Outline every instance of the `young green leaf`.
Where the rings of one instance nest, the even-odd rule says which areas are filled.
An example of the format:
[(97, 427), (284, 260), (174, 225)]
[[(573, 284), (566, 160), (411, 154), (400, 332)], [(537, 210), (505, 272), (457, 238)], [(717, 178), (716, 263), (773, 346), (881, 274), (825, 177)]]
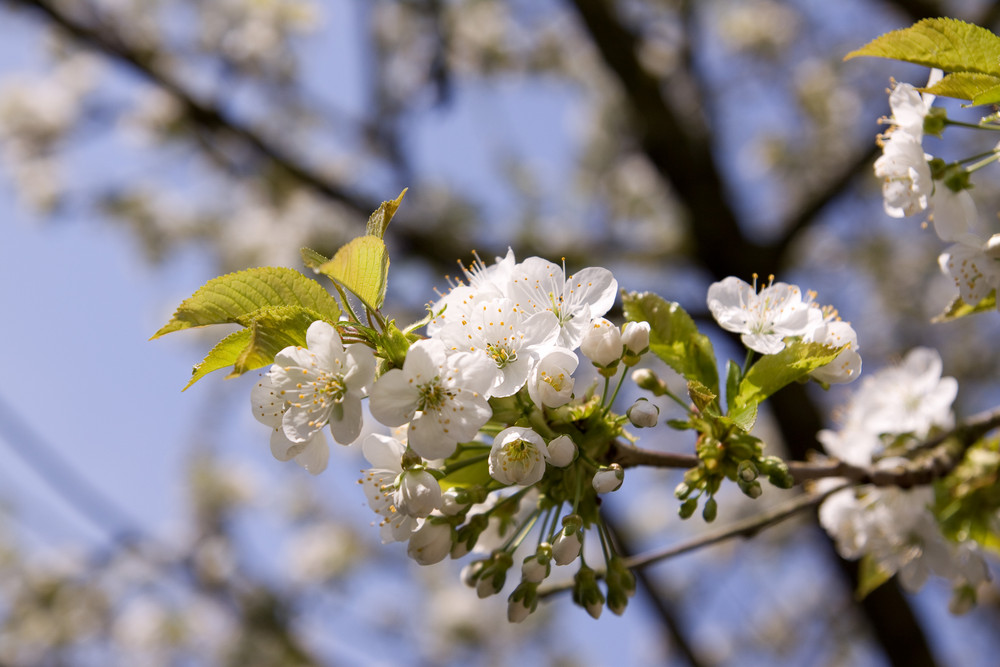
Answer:
[(969, 72), (1000, 76), (1000, 37), (984, 28), (955, 19), (945, 18), (928, 18), (920, 21), (910, 27), (884, 34), (863, 47), (848, 54), (845, 60), (861, 56), (883, 57), (941, 69), (947, 72)]
[(1000, 87), (1000, 76), (968, 72), (957, 72), (948, 74), (935, 84), (922, 90), (928, 93), (941, 96), (967, 100), (974, 100)]
[(788, 384), (804, 378), (812, 371), (833, 361), (842, 349), (827, 346), (821, 343), (808, 343), (795, 341), (786, 345), (784, 349), (776, 354), (763, 356), (750, 367), (740, 383), (739, 390), (732, 404), (738, 410), (753, 403), (758, 404)]
[(302, 308), (285, 306), (270, 308), (263, 311), (249, 325), (250, 336), (247, 345), (236, 360), (230, 378), (273, 363), (275, 355), (287, 346), (306, 346), (306, 331), (311, 323), (317, 319), (315, 313)]
[(339, 249), (332, 259), (319, 266), (316, 270), (336, 281), (355, 295), (370, 309), (377, 310), (383, 303), (386, 289), (389, 260), (385, 244), (380, 237), (373, 235), (365, 235), (354, 239)]
[(713, 393), (718, 394), (719, 382), (713, 348), (708, 338), (699, 332), (693, 320), (677, 303), (669, 302), (652, 293), (632, 293), (623, 295), (624, 312), (629, 321), (647, 321), (650, 325), (650, 350), (662, 360), (688, 380), (701, 382)]
[(735, 398), (738, 392), (739, 383), (742, 378), (742, 370), (738, 364), (730, 359), (727, 364), (726, 387), (726, 393), (727, 411), (732, 413)]
[(943, 312), (932, 319), (934, 323), (946, 322), (977, 313), (996, 310), (997, 306), (996, 301), (996, 290), (993, 290), (977, 304), (966, 304), (961, 297), (956, 297), (948, 307)]
[(383, 201), (377, 210), (371, 214), (367, 223), (366, 232), (368, 235), (375, 236), (381, 239), (384, 237), (385, 230), (397, 211), (408, 189), (405, 187), (395, 200), (387, 201)]
[(201, 363), (194, 366), (192, 370), (192, 376), (182, 391), (190, 387), (196, 382), (211, 372), (235, 364), (249, 343), (251, 335), (251, 329), (242, 329), (227, 336), (214, 346)]
[(336, 301), (320, 284), (292, 269), (281, 267), (260, 267), (232, 273), (210, 280), (190, 297), (182, 302), (169, 322), (152, 336), (153, 339), (178, 330), (214, 324), (237, 323), (246, 326), (265, 308), (284, 306), (295, 306), (312, 311), (318, 316), (314, 319), (325, 319), (334, 323), (339, 319), (341, 311)]
[(862, 600), (870, 593), (887, 581), (891, 578), (892, 574), (879, 565), (875, 559), (871, 554), (866, 554), (860, 559), (858, 571), (858, 585), (854, 595), (857, 600)]
[(304, 247), (300, 249), (300, 254), (304, 265), (308, 268), (318, 271), (319, 267), (330, 260), (320, 253), (308, 247)]

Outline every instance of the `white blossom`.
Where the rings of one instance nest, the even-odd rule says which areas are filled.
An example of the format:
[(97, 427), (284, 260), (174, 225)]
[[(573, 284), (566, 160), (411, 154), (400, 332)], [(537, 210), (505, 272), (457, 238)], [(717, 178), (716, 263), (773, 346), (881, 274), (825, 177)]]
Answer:
[(834, 309), (824, 309), (823, 318), (817, 322), (816, 326), (802, 335), (805, 342), (818, 342), (831, 347), (843, 347), (835, 359), (828, 364), (812, 371), (810, 375), (821, 382), (831, 384), (852, 382), (860, 376), (862, 364), (856, 332), (850, 324), (839, 319)]
[(510, 427), (500, 432), (495, 438), (489, 457), (489, 473), (495, 479), (505, 485), (529, 486), (541, 480), (545, 472), (545, 465), (549, 455), (545, 442), (538, 434), (529, 428), (519, 427)]
[(574, 350), (579, 345), (589, 325), (593, 319), (604, 315), (612, 306), (617, 295), (618, 283), (609, 270), (599, 267), (589, 267), (567, 277), (565, 268), (538, 257), (530, 257), (516, 266), (513, 273), (510, 295), (528, 312), (552, 312), (557, 319), (560, 330), (558, 345)]
[(381, 539), (383, 543), (407, 540), (419, 525), (417, 516), (400, 511), (399, 504), (399, 495), (395, 482), (402, 472), (401, 460), (406, 446), (397, 439), (378, 434), (369, 434), (362, 443), (363, 454), (372, 467), (364, 471), (360, 482), (371, 509), (383, 519), (380, 523)]
[(411, 535), (407, 549), (407, 555), (421, 565), (430, 565), (440, 562), (450, 553), (452, 546), (452, 529), (448, 524), (435, 522), (429, 519), (424, 519), (422, 525)]
[(296, 462), (310, 473), (315, 475), (324, 471), (327, 466), (329, 457), (329, 448), (325, 434), (322, 430), (317, 430), (304, 442), (294, 442), (286, 437), (283, 425), (283, 419), (288, 403), (281, 398), (278, 390), (275, 386), (270, 375), (264, 375), (251, 392), (251, 401), (254, 415), (257, 420), (272, 428), (270, 440), (270, 448), (273, 456), (280, 461), (287, 461), (294, 458)]
[(785, 348), (784, 338), (791, 336), (801, 336), (814, 327), (820, 314), (803, 300), (801, 290), (796, 286), (779, 282), (770, 284), (758, 293), (754, 287), (735, 277), (730, 276), (719, 282), (713, 283), (708, 289), (707, 304), (713, 316), (723, 329), (740, 334), (742, 342), (750, 349), (763, 354), (776, 354)]
[(558, 321), (552, 313), (544, 312), (529, 314), (523, 310), (511, 299), (502, 298), (479, 303), (467, 315), (458, 321), (452, 320), (438, 332), (436, 337), (445, 343), (449, 353), (468, 352), (482, 357), (492, 362), (495, 368), (495, 380), (488, 395), (501, 397), (513, 395), (525, 384), (542, 351), (552, 346), (559, 335)]
[[(285, 348), (277, 354), (268, 375), (274, 388), (276, 400), (284, 401), (285, 408), (282, 420), (284, 435), (293, 442), (307, 442), (328, 423), (335, 439), (342, 444), (350, 444), (360, 435), (362, 424), (361, 397), (365, 394), (374, 377), (374, 356), (371, 349), (361, 343), (344, 347), (335, 328), (327, 322), (317, 321), (311, 324), (306, 333), (307, 347), (291, 346)], [(260, 409), (255, 399), (255, 408)]]
[(402, 369), (391, 369), (378, 379), (371, 391), (370, 410), (374, 418), (388, 426), (400, 426), (409, 422), (408, 445), (423, 458), (430, 460), (450, 457), (459, 442), (472, 440), (493, 414), (485, 397), (495, 379), (495, 366), (489, 358), (471, 353), (447, 354), (444, 343), (434, 338), (415, 342), (410, 348)]
[(951, 277), (958, 288), (960, 297), (966, 304), (973, 305), (978, 303), (996, 289), (1000, 288), (1000, 234), (995, 234), (986, 241), (968, 233), (957, 243), (948, 247), (939, 257), (939, 264), (943, 272)]
[(592, 480), (592, 485), (595, 491), (599, 494), (614, 492), (620, 488), (623, 482), (624, 476), (624, 471), (619, 464), (614, 463), (607, 467), (603, 467), (596, 471)]
[(573, 375), (579, 364), (579, 358), (576, 353), (564, 348), (557, 347), (548, 349), (535, 365), (529, 378), (527, 384), (529, 395), (533, 402), (540, 407), (559, 407), (567, 403), (571, 400), (575, 383)]
[(479, 302), (508, 297), (511, 277), (516, 263), (513, 250), (509, 248), (504, 258), (497, 257), (494, 264), (488, 266), (476, 255), (473, 263), (467, 267), (461, 264), (465, 282), (458, 280), (447, 293), (431, 306), (431, 312), (436, 315), (427, 326), (427, 331), (430, 336), (435, 336), (442, 327), (451, 322), (458, 322), (467, 317)]

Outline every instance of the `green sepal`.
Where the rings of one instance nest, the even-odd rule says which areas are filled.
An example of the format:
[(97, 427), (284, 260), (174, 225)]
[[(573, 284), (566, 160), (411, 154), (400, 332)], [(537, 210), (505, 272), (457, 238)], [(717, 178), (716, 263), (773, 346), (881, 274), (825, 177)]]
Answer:
[(316, 318), (336, 322), (342, 313), (335, 299), (317, 282), (292, 269), (281, 267), (259, 267), (232, 273), (212, 279), (180, 304), (170, 321), (152, 336), (151, 340), (175, 331), (214, 324), (235, 323), (247, 326), (266, 309), (274, 307), (296, 306), (318, 314)]
[(917, 22), (913, 26), (882, 35), (861, 48), (846, 55), (845, 60), (861, 56), (883, 57), (940, 69), (949, 72), (968, 72), (1000, 76), (1000, 37), (982, 27), (951, 18), (929, 18)]
[(812, 342), (793, 341), (788, 343), (782, 351), (772, 355), (764, 355), (750, 367), (740, 383), (739, 390), (733, 403), (737, 410), (754, 403), (758, 404), (788, 384), (805, 378), (810, 372), (831, 362), (838, 356), (843, 347), (830, 347), (822, 343)]
[(964, 302), (960, 296), (955, 298), (943, 312), (931, 320), (934, 323), (946, 322), (977, 313), (996, 310), (997, 306), (996, 301), (996, 290), (992, 290), (987, 296), (982, 299), (979, 303), (971, 305)]
[(719, 378), (713, 349), (709, 338), (699, 332), (692, 318), (676, 302), (668, 302), (654, 293), (623, 293), (623, 308), (627, 320), (638, 322), (645, 321), (650, 324), (650, 350), (668, 365), (688, 380), (700, 382), (717, 396), (719, 389)]
[(882, 568), (871, 554), (866, 554), (860, 560), (858, 566), (858, 583), (855, 593), (855, 599), (861, 600), (892, 577), (893, 574)]
[(379, 342), (378, 349), (392, 368), (402, 368), (409, 348), (411, 344), (411, 340), (396, 326), (394, 320), (387, 323), (384, 333), (379, 338)]

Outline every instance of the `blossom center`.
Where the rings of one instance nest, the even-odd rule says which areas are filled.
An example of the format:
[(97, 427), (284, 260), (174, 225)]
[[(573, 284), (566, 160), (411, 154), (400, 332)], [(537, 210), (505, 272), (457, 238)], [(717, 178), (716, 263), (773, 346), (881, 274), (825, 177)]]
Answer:
[(499, 368), (504, 368), (517, 360), (517, 351), (505, 344), (499, 343), (487, 343), (487, 352), (491, 358), (493, 358)]
[(435, 377), (432, 381), (419, 386), (419, 398), (417, 404), (417, 409), (421, 411), (440, 411), (447, 399), (452, 397), (452, 393), (443, 387), (438, 377)]

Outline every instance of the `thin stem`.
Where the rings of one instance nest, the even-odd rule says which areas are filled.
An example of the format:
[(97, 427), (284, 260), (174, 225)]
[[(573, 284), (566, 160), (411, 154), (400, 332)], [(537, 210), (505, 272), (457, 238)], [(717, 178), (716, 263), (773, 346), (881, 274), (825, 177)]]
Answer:
[(752, 362), (754, 354), (754, 351), (748, 348), (741, 374), (745, 376)]
[(501, 550), (506, 551), (512, 551), (516, 550), (535, 524), (542, 511), (536, 508), (526, 520), (521, 525), (518, 531), (513, 534), (502, 547)]
[[(624, 566), (633, 569), (643, 568), (658, 562), (728, 540), (737, 537), (752, 537), (762, 530), (784, 521), (801, 512), (817, 505), (834, 493), (848, 487), (850, 483), (844, 483), (818, 494), (803, 494), (790, 501), (761, 514), (733, 524), (727, 527), (701, 535), (688, 541), (669, 547), (651, 551), (624, 559)], [(572, 588), (572, 582), (564, 582), (539, 591), (539, 597), (545, 597)]]
[(691, 412), (690, 405), (685, 402), (672, 392), (664, 385), (663, 393), (679, 405), (684, 409), (686, 413), (690, 414)]
[(1000, 131), (1000, 126), (985, 124), (976, 124), (953, 120), (954, 119), (946, 118), (944, 120), (946, 126), (952, 126), (963, 127), (973, 129), (996, 131)]
[(990, 156), (965, 168), (968, 172), (972, 173), (983, 167), (984, 167), (1000, 159), (1000, 153), (992, 152), (994, 153)]
[(471, 465), (481, 462), (489, 458), (489, 453), (485, 453), (485, 454), (469, 457), (445, 466), (442, 470), (446, 476)]
[(605, 406), (602, 413), (602, 416), (606, 416), (610, 410), (623, 384), (625, 379), (626, 373), (623, 371), (620, 376), (614, 391), (610, 399)]
[(358, 324), (362, 324), (358, 316), (353, 309), (344, 289), (337, 281), (332, 281), (341, 298), (341, 301), (344, 307), (347, 311), (351, 320)]

